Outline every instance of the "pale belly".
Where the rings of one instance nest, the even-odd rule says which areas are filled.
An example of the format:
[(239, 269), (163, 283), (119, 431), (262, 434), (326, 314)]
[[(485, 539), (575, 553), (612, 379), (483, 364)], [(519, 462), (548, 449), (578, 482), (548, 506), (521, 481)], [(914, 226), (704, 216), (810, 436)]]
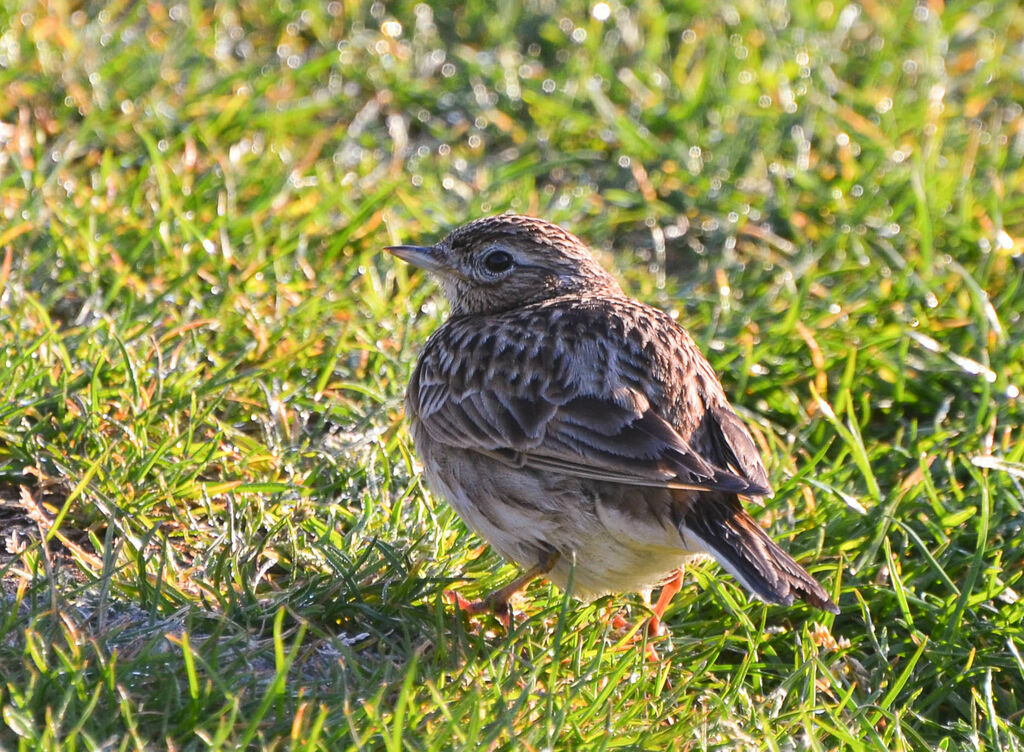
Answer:
[[(644, 591), (662, 582), (695, 554), (703, 552), (699, 546), (687, 546), (668, 513), (671, 497), (667, 491), (594, 483), (570, 477), (528, 472), (469, 451), (433, 451), (432, 442), (423, 442), (414, 427), (414, 439), (424, 467), (424, 476), (431, 491), (448, 501), (468, 527), (492, 545), (499, 554), (527, 569), (547, 560), (552, 551), (559, 555), (547, 577), (564, 590), (572, 579), (572, 595), (586, 601), (611, 593)], [(633, 504), (629, 494), (649, 496)], [(661, 494), (652, 501), (649, 494)]]

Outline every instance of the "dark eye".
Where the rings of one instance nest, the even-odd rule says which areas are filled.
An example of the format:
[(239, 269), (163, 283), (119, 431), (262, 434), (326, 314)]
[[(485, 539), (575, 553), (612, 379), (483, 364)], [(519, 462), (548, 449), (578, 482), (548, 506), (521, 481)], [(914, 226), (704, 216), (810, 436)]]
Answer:
[(486, 269), (490, 272), (496, 274), (506, 271), (512, 266), (513, 260), (512, 256), (508, 252), (500, 250), (496, 250), (488, 253), (485, 257), (483, 262)]

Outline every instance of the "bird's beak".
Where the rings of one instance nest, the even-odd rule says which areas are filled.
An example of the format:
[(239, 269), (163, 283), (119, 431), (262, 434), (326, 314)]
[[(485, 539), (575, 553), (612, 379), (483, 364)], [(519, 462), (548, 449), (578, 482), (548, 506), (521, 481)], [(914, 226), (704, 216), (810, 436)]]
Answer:
[(434, 246), (426, 247), (409, 245), (390, 246), (384, 249), (401, 259), (419, 268), (433, 272), (444, 272), (447, 268), (443, 254)]

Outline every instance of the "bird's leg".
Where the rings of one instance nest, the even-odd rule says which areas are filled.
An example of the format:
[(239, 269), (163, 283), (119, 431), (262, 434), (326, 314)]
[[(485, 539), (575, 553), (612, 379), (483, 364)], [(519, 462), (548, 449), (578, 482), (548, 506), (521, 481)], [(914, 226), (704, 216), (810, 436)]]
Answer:
[[(683, 579), (683, 569), (681, 567), (674, 571), (668, 580), (662, 584), (662, 588), (657, 603), (652, 607), (650, 603), (650, 591), (646, 590), (642, 592), (643, 599), (646, 605), (651, 609), (652, 613), (647, 625), (647, 636), (652, 637), (660, 636), (665, 633), (661, 620), (668, 605), (681, 588)], [(620, 611), (611, 620), (612, 628), (623, 629), (630, 627), (629, 623), (623, 616)]]
[[(616, 629), (628, 629), (627, 635), (631, 633), (630, 642), (635, 645), (643, 645), (645, 659), (652, 662), (657, 662), (661, 660), (657, 651), (652, 643), (646, 640), (665, 634), (661, 619), (668, 605), (674, 596), (681, 588), (683, 577), (683, 570), (680, 566), (663, 585), (657, 602), (651, 609), (652, 613), (646, 628), (646, 636), (641, 630), (640, 621), (630, 629), (629, 624), (620, 611), (611, 618), (611, 626)], [(650, 590), (644, 590), (641, 594), (646, 605), (650, 606)]]
[(670, 601), (681, 588), (683, 580), (683, 570), (681, 566), (675, 572), (670, 579), (663, 584), (656, 605), (652, 608), (653, 613), (647, 627), (649, 636), (657, 636), (663, 634), (664, 630), (661, 619)]
[(508, 603), (513, 596), (524, 588), (534, 579), (547, 573), (553, 568), (559, 557), (558, 552), (550, 552), (545, 559), (505, 586), (476, 601), (468, 601), (459, 593), (452, 591), (446, 591), (445, 595), (456, 605), (459, 610), (471, 616), (494, 612), (502, 621), (506, 627), (510, 628), (510, 611)]

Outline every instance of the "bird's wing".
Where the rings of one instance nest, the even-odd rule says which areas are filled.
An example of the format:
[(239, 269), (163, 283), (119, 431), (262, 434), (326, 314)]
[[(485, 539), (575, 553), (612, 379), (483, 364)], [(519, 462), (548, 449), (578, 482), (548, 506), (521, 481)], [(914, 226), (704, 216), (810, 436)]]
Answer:
[[(450, 446), (486, 453), (509, 464), (592, 479), (636, 485), (725, 491), (757, 496), (771, 493), (753, 443), (736, 417), (727, 408), (714, 414), (719, 443), (727, 449), (723, 454), (715, 443), (713, 455), (723, 455), (724, 461), (702, 455), (666, 420), (660, 416), (640, 390), (620, 384), (609, 390), (596, 386), (608, 380), (579, 378), (580, 362), (568, 369), (554, 357), (537, 354), (538, 361), (506, 359), (502, 369), (478, 346), (487, 339), (463, 340), (459, 367), (453, 366), (449, 347), (425, 350), (411, 382), (408, 400), (416, 419), (432, 439)], [(594, 371), (609, 366), (594, 349)]]
[(752, 485), (760, 486), (766, 489), (766, 496), (772, 496), (767, 472), (762, 462), (760, 454), (747, 428), (726, 402), (716, 402), (708, 408), (705, 418), (708, 435), (714, 447), (713, 452), (719, 463), (733, 472), (749, 480)]

